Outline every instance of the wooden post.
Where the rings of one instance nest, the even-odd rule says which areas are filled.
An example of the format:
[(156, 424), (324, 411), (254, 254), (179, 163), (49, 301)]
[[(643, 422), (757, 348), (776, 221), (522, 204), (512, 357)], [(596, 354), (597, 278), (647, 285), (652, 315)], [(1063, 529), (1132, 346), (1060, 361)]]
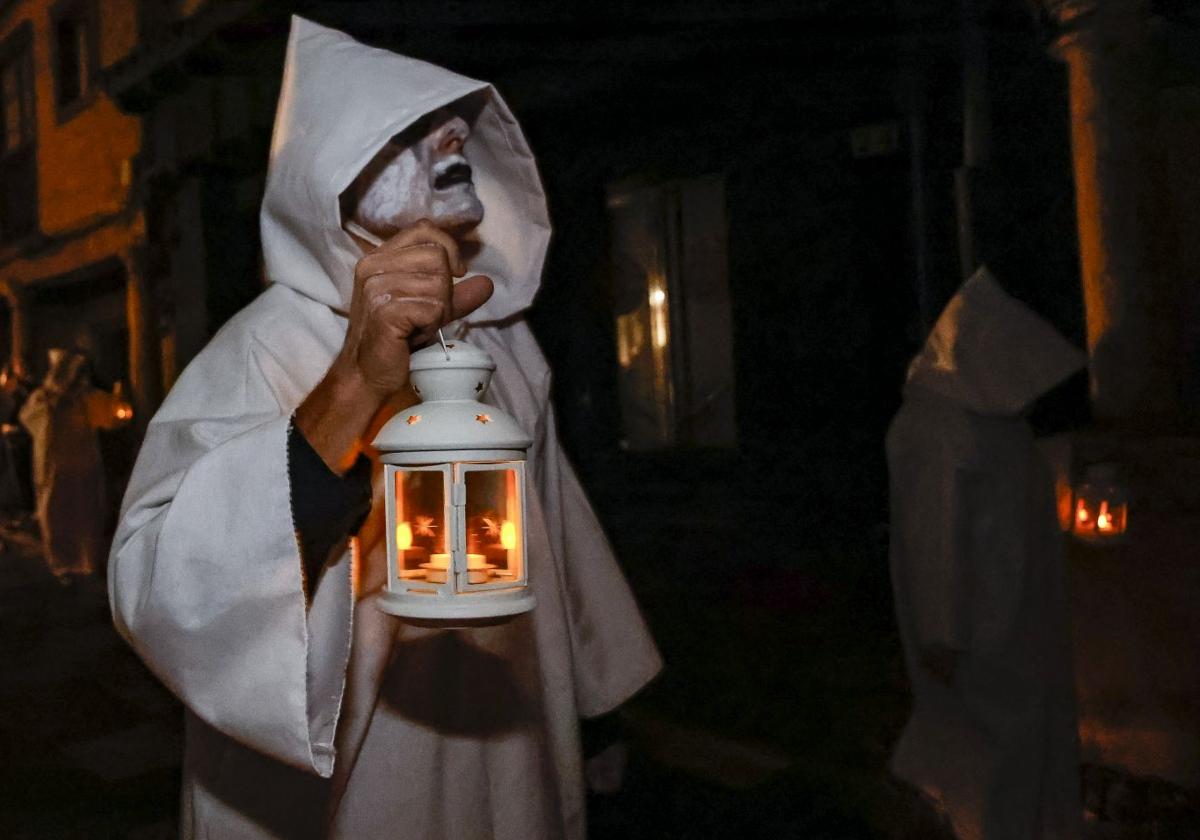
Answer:
[(138, 250), (132, 250), (122, 255), (126, 270), (126, 308), (129, 337), (129, 369), (131, 398), (135, 412), (135, 422), (139, 428), (144, 429), (162, 399), (162, 382), (156, 310), (147, 279), (141, 267), (143, 261)]
[(1069, 67), (1072, 147), (1082, 279), (1086, 312), (1093, 409), (1098, 419), (1112, 421), (1169, 416), (1178, 412), (1180, 367), (1173, 326), (1154, 317), (1162, 311), (1163, 282), (1152, 274), (1146, 255), (1145, 207), (1138, 203), (1147, 176), (1142, 147), (1146, 110), (1152, 102), (1146, 57), (1148, 5), (1144, 0), (1050, 0), (1045, 4), (1062, 29), (1053, 50)]

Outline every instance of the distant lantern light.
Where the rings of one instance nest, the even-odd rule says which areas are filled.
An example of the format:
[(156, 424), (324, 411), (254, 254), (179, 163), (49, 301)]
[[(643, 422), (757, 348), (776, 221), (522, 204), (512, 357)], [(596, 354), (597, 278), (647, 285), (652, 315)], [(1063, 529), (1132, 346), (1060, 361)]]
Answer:
[(1084, 480), (1075, 487), (1071, 533), (1082, 541), (1092, 544), (1110, 544), (1125, 539), (1129, 524), (1129, 504), (1128, 493), (1120, 478), (1119, 468), (1114, 464), (1105, 463), (1090, 465), (1085, 472)]
[(399, 413), (384, 425), (373, 444), (384, 467), (388, 578), (376, 604), (383, 611), (411, 621), (449, 626), (501, 620), (532, 610), (536, 601), (529, 587), (525, 533), (526, 453), (531, 441), (514, 419), (496, 407), (479, 402), (496, 367), (489, 354), (463, 341), (450, 341), (415, 352), (409, 361), (413, 388), (423, 402)]

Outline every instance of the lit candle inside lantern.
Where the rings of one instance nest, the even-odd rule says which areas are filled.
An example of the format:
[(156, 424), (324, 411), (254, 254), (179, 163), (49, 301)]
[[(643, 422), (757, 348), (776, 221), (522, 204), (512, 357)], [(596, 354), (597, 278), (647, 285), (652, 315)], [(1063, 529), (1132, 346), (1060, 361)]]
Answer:
[[(442, 553), (430, 554), (429, 564), (431, 568), (438, 569), (448, 569), (450, 561), (450, 554)], [(480, 554), (471, 553), (467, 555), (469, 570), (481, 570), (487, 567), (484, 555)]]
[[(489, 566), (482, 554), (470, 553), (466, 556), (468, 560), (468, 582), (474, 584), (487, 582), (489, 575)], [(450, 563), (450, 555), (445, 553), (430, 555), (430, 560), (426, 566), (429, 570), (427, 578), (430, 582), (440, 583), (445, 581)]]
[(500, 538), (500, 542), (504, 549), (509, 550), (513, 550), (516, 546), (516, 528), (514, 523), (510, 521), (505, 521), (501, 527)]
[(1097, 545), (1118, 544), (1127, 532), (1129, 511), (1129, 493), (1125, 486), (1120, 482), (1117, 465), (1110, 463), (1089, 465), (1084, 481), (1076, 487), (1073, 526), (1073, 534), (1082, 541)]
[(413, 544), (413, 532), (410, 523), (403, 521), (397, 524), (396, 533), (396, 543), (399, 550), (403, 551), (411, 548)]

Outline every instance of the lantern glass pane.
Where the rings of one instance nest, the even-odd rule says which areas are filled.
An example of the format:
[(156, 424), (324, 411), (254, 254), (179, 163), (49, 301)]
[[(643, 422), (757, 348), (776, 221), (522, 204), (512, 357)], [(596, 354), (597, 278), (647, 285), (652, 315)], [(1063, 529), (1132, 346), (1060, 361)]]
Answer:
[(522, 576), (522, 551), (521, 490), (517, 470), (511, 469), (465, 471), (464, 479), (466, 490), (466, 525), (468, 580), (470, 584), (501, 584), (507, 581), (519, 581)]
[(438, 470), (400, 470), (395, 473), (396, 524), (395, 543), (397, 555), (396, 566), (398, 576), (403, 579), (426, 580), (432, 583), (444, 583), (450, 566), (445, 521), (445, 472)]

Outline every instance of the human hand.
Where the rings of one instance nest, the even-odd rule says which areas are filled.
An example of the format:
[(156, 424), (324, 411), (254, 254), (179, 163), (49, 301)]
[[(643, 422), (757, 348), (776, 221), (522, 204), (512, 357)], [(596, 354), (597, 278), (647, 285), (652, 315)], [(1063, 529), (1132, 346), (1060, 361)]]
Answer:
[(452, 277), (466, 273), (466, 267), (454, 238), (425, 219), (391, 237), (357, 262), (348, 330), (338, 363), (355, 371), (371, 394), (382, 403), (407, 384), (410, 351), (431, 341), (439, 328), (474, 311), (491, 297), (493, 285), (488, 277), (479, 274), (455, 284)]
[(329, 467), (340, 475), (353, 464), (371, 427), (385, 411), (390, 401), (408, 384), (410, 351), (430, 341), (443, 324), (465, 316), (486, 302), (493, 292), (492, 280), (479, 274), (454, 285), (452, 276), (466, 272), (456, 241), (424, 219), (377, 246), (357, 262), (348, 329), (342, 348), (324, 378), (296, 409), (295, 424)]

